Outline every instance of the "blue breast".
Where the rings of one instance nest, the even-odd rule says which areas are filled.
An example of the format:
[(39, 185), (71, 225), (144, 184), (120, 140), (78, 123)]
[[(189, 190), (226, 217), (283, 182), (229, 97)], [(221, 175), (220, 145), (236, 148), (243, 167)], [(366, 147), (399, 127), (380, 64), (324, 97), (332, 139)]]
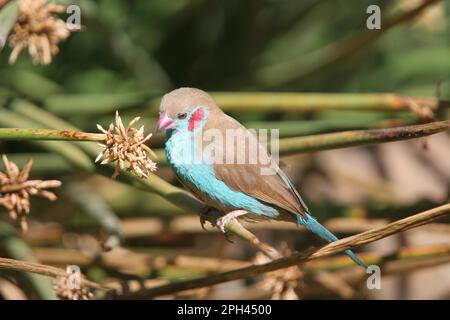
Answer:
[(228, 212), (233, 210), (242, 209), (254, 214), (265, 216), (269, 218), (278, 218), (279, 212), (277, 209), (254, 198), (244, 193), (236, 191), (230, 188), (222, 181), (216, 178), (213, 165), (200, 161), (195, 158), (195, 142), (191, 135), (187, 135), (180, 132), (171, 130), (168, 134), (168, 138), (166, 142), (166, 155), (169, 164), (175, 172), (185, 183), (199, 191), (202, 195), (204, 201), (209, 205), (225, 212)]

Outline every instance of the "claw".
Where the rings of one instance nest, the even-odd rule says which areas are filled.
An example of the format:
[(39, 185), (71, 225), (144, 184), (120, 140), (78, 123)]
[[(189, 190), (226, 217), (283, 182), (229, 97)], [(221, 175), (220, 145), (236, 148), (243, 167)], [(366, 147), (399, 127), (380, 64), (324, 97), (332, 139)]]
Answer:
[(200, 222), (201, 226), (204, 231), (207, 231), (205, 227), (205, 225), (207, 221), (207, 215), (209, 211), (213, 209), (213, 208), (206, 205), (200, 210)]
[(207, 221), (205, 216), (204, 215), (200, 215), (200, 222), (201, 226), (204, 231), (207, 231), (205, 227), (206, 221)]
[(236, 219), (240, 216), (247, 214), (248, 212), (244, 210), (234, 210), (216, 220), (216, 225), (227, 237), (227, 232), (225, 228), (226, 224), (230, 221), (234, 221), (239, 224), (241, 223)]

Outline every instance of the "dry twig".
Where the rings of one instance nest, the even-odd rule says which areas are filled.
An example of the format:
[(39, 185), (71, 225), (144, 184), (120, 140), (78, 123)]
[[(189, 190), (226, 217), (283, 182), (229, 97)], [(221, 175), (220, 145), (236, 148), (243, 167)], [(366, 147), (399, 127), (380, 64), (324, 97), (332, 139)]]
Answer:
[(450, 204), (446, 204), (389, 224), (385, 226), (373, 229), (360, 234), (345, 238), (329, 244), (319, 249), (303, 253), (296, 253), (289, 257), (278, 259), (262, 265), (254, 265), (239, 269), (216, 274), (202, 278), (174, 283), (147, 290), (143, 290), (130, 294), (122, 296), (122, 298), (149, 298), (175, 292), (203, 287), (254, 276), (300, 264), (310, 260), (331, 255), (340, 252), (368, 243), (372, 242), (409, 229), (423, 225), (450, 213)]
[[(0, 257), (0, 269), (4, 269), (13, 270), (24, 272), (29, 272), (46, 276), (54, 278), (62, 277), (66, 277), (67, 275), (66, 271), (62, 269), (51, 266), (35, 263), (5, 258)], [(80, 277), (81, 285), (101, 290), (110, 290), (110, 288), (87, 279), (83, 276)]]

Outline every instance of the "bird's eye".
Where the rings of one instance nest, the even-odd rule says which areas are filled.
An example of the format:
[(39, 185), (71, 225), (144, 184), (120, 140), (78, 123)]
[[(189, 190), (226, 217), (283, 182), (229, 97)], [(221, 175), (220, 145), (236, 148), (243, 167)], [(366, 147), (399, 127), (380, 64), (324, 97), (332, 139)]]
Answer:
[(177, 115), (178, 119), (185, 119), (187, 117), (187, 113), (180, 113)]

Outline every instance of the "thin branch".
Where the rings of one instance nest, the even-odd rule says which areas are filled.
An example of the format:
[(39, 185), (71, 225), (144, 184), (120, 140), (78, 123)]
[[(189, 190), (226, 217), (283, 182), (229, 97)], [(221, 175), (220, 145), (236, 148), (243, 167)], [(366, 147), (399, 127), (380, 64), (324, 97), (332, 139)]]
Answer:
[(216, 274), (202, 278), (174, 283), (151, 289), (139, 291), (131, 294), (122, 296), (122, 298), (132, 299), (135, 298), (150, 298), (162, 295), (190, 289), (200, 288), (226, 282), (255, 276), (276, 270), (281, 269), (300, 264), (310, 260), (331, 255), (340, 252), (396, 234), (428, 223), (450, 213), (450, 204), (446, 204), (441, 206), (412, 216), (366, 232), (339, 240), (311, 252), (301, 253), (296, 253), (291, 256), (275, 260), (266, 264), (249, 266), (244, 268)]
[[(5, 258), (0, 257), (0, 269), (5, 269), (33, 273), (55, 278), (62, 276), (66, 276), (67, 274), (65, 270), (51, 266), (35, 263)], [(87, 286), (98, 289), (103, 290), (110, 290), (110, 288), (104, 286), (83, 277), (81, 279), (81, 283)]]
[[(297, 137), (280, 139), (279, 144), (279, 151), (281, 155), (326, 150), (356, 146), (360, 146), (413, 139), (430, 135), (449, 130), (450, 126), (450, 120), (445, 120), (419, 125), (414, 125), (390, 128), (386, 129), (366, 130), (356, 130), (325, 134), (312, 135), (303, 137)], [(0, 128), (0, 140), (30, 140), (83, 141), (101, 141), (105, 139), (105, 135), (96, 133), (86, 133), (74, 130), (33, 129), (31, 128)], [(160, 162), (165, 162), (162, 150), (154, 151), (161, 157)], [(89, 151), (93, 150), (89, 147)]]
[(32, 128), (0, 128), (0, 139), (5, 140), (42, 140), (65, 141), (102, 141), (107, 137), (103, 134), (93, 133), (85, 133), (77, 131), (67, 130), (36, 129)]
[[(279, 140), (279, 154), (282, 156), (297, 153), (303, 153), (320, 151), (351, 147), (356, 146), (363, 146), (384, 143), (414, 139), (431, 135), (441, 132), (450, 130), (450, 120), (442, 121), (431, 122), (426, 124), (405, 126), (384, 129), (366, 130), (352, 130), (332, 133), (312, 135), (300, 137), (285, 138)], [(159, 165), (167, 164), (165, 156), (162, 150), (156, 149), (155, 152), (159, 158)]]
[(421, 125), (414, 125), (384, 129), (370, 130), (362, 130), (346, 131), (335, 133), (314, 135), (296, 138), (286, 138), (280, 140), (279, 150), (281, 155), (303, 152), (308, 152), (358, 146), (398, 141), (413, 139), (430, 135), (450, 129), (450, 120), (443, 121), (433, 122)]

